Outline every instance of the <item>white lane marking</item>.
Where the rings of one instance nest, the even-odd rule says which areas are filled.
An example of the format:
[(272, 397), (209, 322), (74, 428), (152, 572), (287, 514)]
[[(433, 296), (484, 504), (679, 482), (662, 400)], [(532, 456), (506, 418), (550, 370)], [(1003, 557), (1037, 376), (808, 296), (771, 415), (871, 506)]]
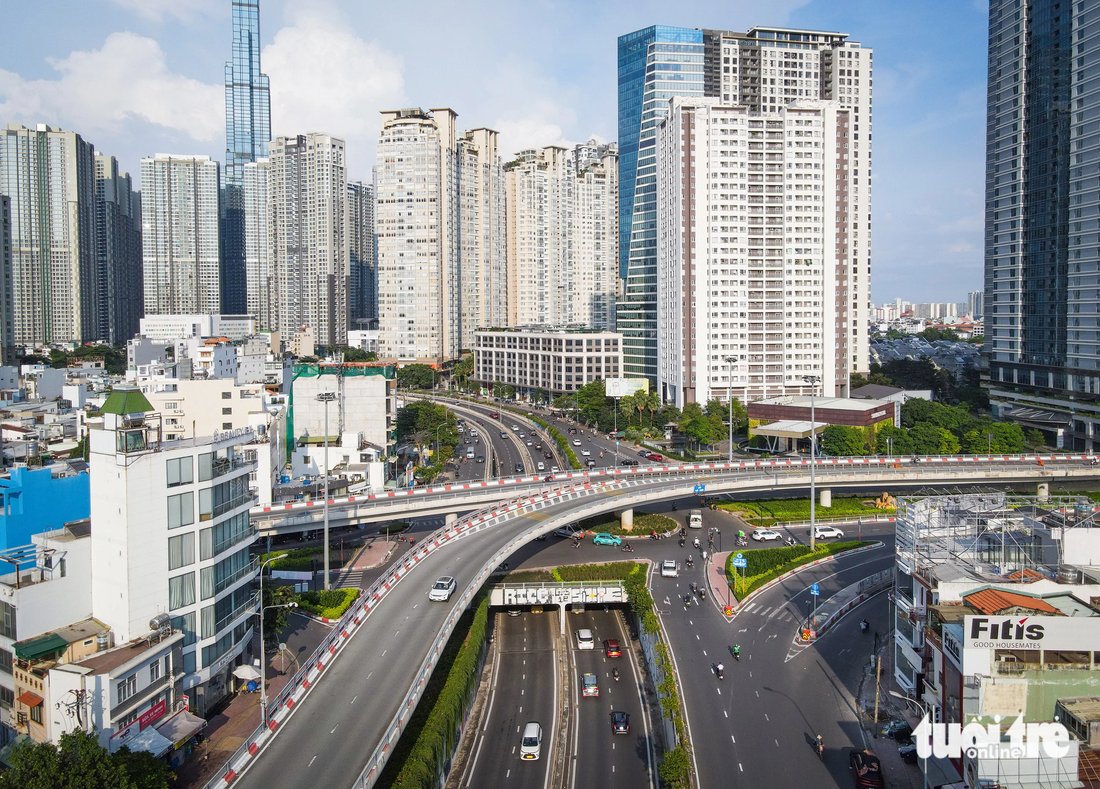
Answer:
[(385, 657), (386, 654), (388, 650), (384, 650), (381, 654), (380, 657)]
[(707, 651), (705, 649), (702, 651), (705, 658), (707, 655)]
[(395, 638), (399, 635), (400, 631), (400, 630), (395, 631), (395, 632), (393, 637)]
[(764, 713), (765, 720), (770, 722), (770, 719), (767, 713)]
[(312, 766), (313, 762), (318, 758), (315, 754), (315, 756), (313, 756), (307, 766)]
[(736, 744), (736, 741), (734, 735), (731, 734), (731, 740), (733, 744)]
[(744, 772), (743, 766), (739, 761), (738, 765), (740, 772)]
[(356, 695), (351, 699), (350, 704), (354, 704), (357, 699), (358, 696)]
[(369, 680), (372, 675), (373, 675), (374, 671), (373, 670), (367, 675), (366, 679)]
[(334, 734), (337, 729), (339, 725), (338, 723), (337, 725), (333, 727), (330, 731), (330, 734)]
[(728, 716), (728, 711), (724, 710), (723, 711), (724, 716), (728, 719), (729, 715)]
[(756, 696), (758, 699), (760, 695), (758, 689), (757, 691), (755, 691)]
[(718, 695), (722, 695), (722, 692), (720, 687), (716, 688)]
[(780, 747), (777, 739), (774, 739), (775, 744), (777, 748)]

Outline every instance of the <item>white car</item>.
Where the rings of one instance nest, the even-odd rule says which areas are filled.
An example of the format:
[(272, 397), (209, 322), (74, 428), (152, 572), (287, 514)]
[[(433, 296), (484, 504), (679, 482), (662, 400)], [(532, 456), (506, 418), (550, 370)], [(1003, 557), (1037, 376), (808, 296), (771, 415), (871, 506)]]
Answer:
[(574, 447), (578, 447), (582, 446), (582, 442), (578, 439), (573, 439), (572, 443)]
[(585, 449), (580, 452), (581, 456), (586, 457), (590, 457), (591, 455), (591, 451)]
[(434, 601), (447, 601), (455, 590), (456, 586), (456, 582), (454, 578), (449, 576), (443, 576), (436, 581), (429, 593), (429, 600)]
[(779, 533), (773, 530), (764, 528), (755, 530), (752, 535), (752, 539), (756, 541), (769, 541), (778, 540), (782, 537)]
[(844, 537), (844, 533), (840, 530), (831, 526), (815, 526), (815, 539), (828, 539), (832, 538), (839, 539)]
[(555, 466), (551, 466), (550, 472), (555, 474), (560, 473), (560, 469), (558, 466), (554, 465)]
[(512, 426), (511, 424), (511, 430), (517, 432), (521, 429), (518, 425), (513, 424)]
[(673, 560), (664, 560), (661, 565), (661, 575), (664, 577), (678, 577), (678, 570), (677, 563)]

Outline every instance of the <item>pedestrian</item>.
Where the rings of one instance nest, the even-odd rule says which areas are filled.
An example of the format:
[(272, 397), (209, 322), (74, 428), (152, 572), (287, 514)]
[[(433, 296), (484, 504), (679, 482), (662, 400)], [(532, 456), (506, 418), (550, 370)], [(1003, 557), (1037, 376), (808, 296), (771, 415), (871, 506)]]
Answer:
[(706, 562), (708, 557), (708, 553), (704, 550), (702, 553), (702, 559), (705, 564)]

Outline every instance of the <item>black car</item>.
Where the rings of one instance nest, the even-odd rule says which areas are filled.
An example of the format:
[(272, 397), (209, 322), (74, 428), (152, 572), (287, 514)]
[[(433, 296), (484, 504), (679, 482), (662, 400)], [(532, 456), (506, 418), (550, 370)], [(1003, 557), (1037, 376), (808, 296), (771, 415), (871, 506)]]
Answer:
[(885, 786), (879, 759), (871, 750), (851, 750), (849, 760), (855, 787), (859, 789), (879, 789)]
[(515, 472), (518, 474), (522, 474), (524, 471), (524, 467), (522, 463), (516, 463), (515, 466)]
[(650, 454), (650, 450), (644, 449), (638, 451), (638, 456), (644, 458), (648, 458)]
[(551, 451), (547, 451), (545, 452), (544, 453), (544, 458), (549, 460), (553, 459), (553, 455)]
[(624, 459), (620, 461), (620, 465), (628, 467), (638, 466), (639, 465), (638, 461), (631, 459)]
[(590, 458), (586, 460), (586, 464), (588, 468), (592, 468), (596, 466), (596, 465), (595, 461)]
[(611, 719), (613, 734), (629, 734), (630, 728), (629, 714), (623, 711), (613, 711), (611, 714)]

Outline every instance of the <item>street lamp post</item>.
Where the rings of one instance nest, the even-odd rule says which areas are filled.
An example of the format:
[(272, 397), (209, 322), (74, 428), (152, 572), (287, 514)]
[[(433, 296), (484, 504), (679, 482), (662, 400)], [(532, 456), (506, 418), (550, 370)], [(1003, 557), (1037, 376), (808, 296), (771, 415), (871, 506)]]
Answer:
[[(892, 696), (914, 705), (921, 711), (923, 717), (927, 718), (931, 723), (931, 715), (926, 705), (917, 699), (907, 696), (895, 690), (891, 689), (886, 691)], [(924, 761), (923, 778), (923, 788), (928, 789), (928, 760), (926, 755), (923, 760)]]
[(330, 477), (328, 452), (329, 444), (328, 407), (336, 398), (336, 392), (322, 392), (317, 395), (317, 400), (323, 403), (324, 407), (324, 471), (325, 475), (323, 517), (323, 536), (324, 540), (323, 551), (324, 586), (326, 591), (331, 589), (330, 568), (329, 529), (329, 481)]
[(810, 508), (810, 543), (811, 553), (816, 550), (815, 516), (816, 504), (816, 480), (815, 476), (816, 460), (816, 437), (815, 404), (816, 387), (821, 381), (821, 377), (817, 375), (805, 375), (801, 378), (812, 387), (810, 396), (811, 400), (811, 421), (810, 429), (811, 453)]
[(261, 676), (261, 706), (262, 722), (266, 726), (267, 721), (265, 643), (265, 636), (263, 630), (263, 574), (265, 566), (269, 563), (286, 557), (289, 554), (285, 553), (270, 557), (260, 563), (259, 572), (259, 600), (261, 608), (258, 614), (260, 618), (260, 637), (261, 641), (260, 648)]
[(730, 355), (724, 359), (729, 365), (728, 395), (729, 419), (729, 435), (728, 462), (732, 465), (733, 457), (733, 399), (732, 392), (734, 371), (733, 366), (738, 360), (738, 357)]

